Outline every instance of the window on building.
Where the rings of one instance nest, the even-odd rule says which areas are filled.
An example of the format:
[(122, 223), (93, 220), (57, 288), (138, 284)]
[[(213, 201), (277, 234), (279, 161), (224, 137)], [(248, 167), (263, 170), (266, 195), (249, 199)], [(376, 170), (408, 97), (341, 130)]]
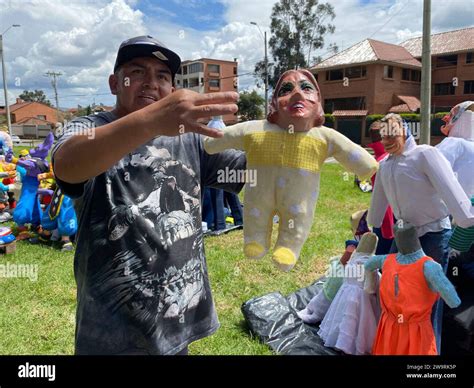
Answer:
[(366, 109), (366, 100), (364, 96), (358, 97), (345, 98), (329, 99), (324, 99), (324, 109), (325, 113), (331, 113), (335, 110), (361, 110)]
[(189, 81), (189, 86), (190, 88), (199, 86), (199, 78), (190, 78)]
[(343, 69), (339, 69), (335, 70), (330, 70), (326, 72), (326, 80), (330, 81), (337, 80), (341, 80), (344, 78), (344, 74)]
[(444, 56), (439, 56), (435, 58), (435, 66), (437, 67), (441, 67), (456, 66), (457, 64), (457, 55), (446, 55)]
[(411, 70), (410, 75), (410, 80), (416, 82), (421, 82), (421, 71), (417, 70)]
[(187, 75), (188, 73), (188, 66), (183, 66), (182, 69), (182, 73), (183, 75)]
[(194, 63), (188, 66), (189, 68), (188, 70), (190, 75), (191, 74), (201, 72), (203, 72), (203, 64), (201, 63)]
[(46, 120), (46, 115), (37, 115), (36, 117), (39, 119)]
[(234, 67), (233, 70), (233, 74), (236, 75), (237, 75), (237, 67)]
[(220, 85), (220, 80), (218, 79), (210, 79), (209, 82), (209, 87), (218, 87), (219, 89)]
[(383, 77), (386, 78), (392, 79), (393, 77), (393, 66), (385, 65), (384, 66), (384, 70)]
[(345, 77), (352, 79), (357, 78), (361, 78), (362, 76), (362, 70), (360, 66), (355, 67), (345, 68), (344, 71)]
[(345, 76), (350, 79), (361, 78), (365, 77), (367, 73), (366, 66), (353, 66), (355, 67), (350, 67), (342, 69), (338, 69), (326, 71), (326, 81), (342, 80)]
[(474, 52), (470, 52), (466, 53), (466, 61), (467, 65), (469, 63), (473, 63), (474, 61)]
[(474, 80), (467, 80), (469, 81), (464, 81), (464, 94), (474, 94)]
[(410, 69), (407, 69), (403, 68), (402, 71), (402, 80), (409, 81), (410, 79)]
[(176, 81), (177, 86), (178, 85), (180, 85), (180, 81), (178, 78)]
[(188, 88), (189, 86), (188, 79), (184, 79), (183, 82), (183, 88)]
[(207, 66), (208, 72), (216, 73), (220, 73), (220, 65), (214, 64), (210, 64)]
[(438, 96), (439, 95), (454, 95), (455, 93), (455, 88), (452, 83), (441, 83), (439, 84), (435, 84), (434, 95)]

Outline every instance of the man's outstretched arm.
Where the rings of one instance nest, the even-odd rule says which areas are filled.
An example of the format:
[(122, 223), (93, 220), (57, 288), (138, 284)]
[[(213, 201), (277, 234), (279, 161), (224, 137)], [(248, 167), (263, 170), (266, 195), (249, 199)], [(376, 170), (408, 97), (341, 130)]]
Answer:
[(86, 135), (80, 134), (75, 135), (64, 142), (54, 154), (54, 170), (57, 177), (62, 181), (73, 184), (86, 181), (108, 170), (128, 153), (157, 136), (174, 136), (187, 132), (194, 132), (213, 137), (223, 136), (219, 130), (209, 128), (197, 122), (198, 119), (234, 113), (238, 110), (236, 103), (239, 94), (232, 92), (202, 94), (182, 89), (146, 107), (96, 129), (92, 139)]

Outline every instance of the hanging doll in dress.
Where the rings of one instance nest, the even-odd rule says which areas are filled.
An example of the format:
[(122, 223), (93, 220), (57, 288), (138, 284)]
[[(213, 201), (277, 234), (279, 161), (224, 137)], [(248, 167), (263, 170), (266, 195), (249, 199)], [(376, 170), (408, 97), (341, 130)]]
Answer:
[(222, 138), (205, 138), (205, 150), (212, 154), (231, 148), (246, 151), (248, 169), (256, 172), (256, 184), (246, 184), (244, 203), (244, 252), (247, 257), (257, 259), (261, 258), (269, 251), (274, 214), (279, 216), (279, 226), (278, 237), (272, 259), (281, 270), (288, 271), (294, 266), (313, 223), (314, 210), (319, 193), (320, 171), (326, 158), (332, 156), (341, 163), (346, 170), (353, 172), (362, 178), (368, 178), (376, 172), (378, 165), (374, 158), (366, 151), (335, 130), (322, 126), (324, 119), (319, 88), (313, 75), (308, 70), (289, 70), (281, 76), (275, 88), (267, 120), (251, 121), (237, 124), (226, 128)]
[(323, 320), (339, 290), (343, 284), (346, 271), (345, 267), (351, 258), (368, 256), (372, 256), (375, 252), (377, 244), (377, 238), (370, 233), (366, 233), (358, 243), (357, 247), (351, 244), (351, 240), (346, 241), (346, 250), (343, 255), (331, 259), (329, 269), (326, 273), (327, 277), (325, 282), (319, 293), (313, 297), (304, 310), (299, 311), (298, 315), (305, 323), (314, 324)]
[(364, 265), (369, 272), (382, 267), (382, 275), (380, 283), (380, 299), (382, 311), (372, 351), (373, 355), (437, 355), (438, 351), (431, 319), (432, 308), (439, 296), (452, 308), (459, 306), (461, 302), (453, 286), (445, 275), (441, 266), (431, 258), (425, 255), (418, 239), (415, 227), (407, 223), (395, 226), (395, 238), (399, 252), (395, 254), (373, 256)]
[(344, 268), (355, 250), (359, 253), (363, 252), (368, 255), (372, 256), (375, 252), (376, 240), (375, 241), (375, 246), (371, 246), (375, 240), (362, 237), (370, 231), (366, 221), (367, 210), (361, 210), (351, 215), (350, 220), (354, 237), (354, 240), (346, 240), (346, 248), (342, 256), (335, 256), (330, 259), (329, 268), (326, 273), (326, 278), (322, 287), (316, 295), (311, 300), (305, 308), (297, 313), (298, 315), (305, 323), (312, 324), (322, 321), (332, 302), (343, 282), (344, 276)]
[(364, 268), (365, 262), (374, 254), (378, 239), (374, 233), (366, 233), (362, 238), (355, 253), (351, 257), (344, 269), (344, 280), (322, 321), (318, 333), (326, 346), (335, 348), (349, 354), (357, 355), (370, 354), (375, 336), (380, 312), (376, 293), (378, 288), (378, 274), (374, 272), (366, 274)]

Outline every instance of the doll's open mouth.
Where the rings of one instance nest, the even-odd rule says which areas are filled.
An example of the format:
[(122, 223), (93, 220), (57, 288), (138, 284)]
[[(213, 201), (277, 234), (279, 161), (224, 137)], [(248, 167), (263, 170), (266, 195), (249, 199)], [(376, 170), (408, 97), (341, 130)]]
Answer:
[(296, 103), (290, 106), (290, 110), (295, 111), (301, 110), (305, 109), (305, 105), (303, 103), (299, 102)]

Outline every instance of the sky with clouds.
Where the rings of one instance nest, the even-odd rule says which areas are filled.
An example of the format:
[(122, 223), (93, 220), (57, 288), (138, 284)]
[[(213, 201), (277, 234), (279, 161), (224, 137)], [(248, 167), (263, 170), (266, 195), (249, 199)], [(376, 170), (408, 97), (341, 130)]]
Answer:
[[(177, 52), (183, 60), (205, 57), (228, 60), (238, 59), (240, 76), (239, 89), (263, 91), (263, 85), (259, 85), (251, 74), (257, 61), (263, 59), (264, 51), (263, 39), (258, 30), (250, 21), (257, 22), (262, 30), (269, 30), (271, 10), (276, 0), (34, 0), (0, 0), (0, 34), (13, 24), (21, 24), (19, 28), (11, 28), (3, 37), (10, 103), (24, 90), (42, 89), (53, 103), (54, 95), (49, 78), (44, 75), (48, 71), (62, 72), (58, 82), (59, 103), (60, 107), (74, 107), (80, 104), (84, 106), (94, 102), (113, 106), (114, 97), (109, 94), (108, 77), (112, 70), (117, 49), (122, 41), (133, 36), (148, 34), (158, 39)], [(325, 47), (335, 42), (341, 50), (367, 38), (393, 43), (398, 43), (412, 37), (421, 35), (422, 25), (423, 0), (325, 0), (334, 6), (336, 32), (326, 38)], [(474, 0), (432, 0), (432, 32), (435, 33), (473, 26), (474, 17)], [(327, 49), (323, 48), (313, 54), (327, 57)], [(0, 94), (0, 106), (4, 103), (3, 93)]]

